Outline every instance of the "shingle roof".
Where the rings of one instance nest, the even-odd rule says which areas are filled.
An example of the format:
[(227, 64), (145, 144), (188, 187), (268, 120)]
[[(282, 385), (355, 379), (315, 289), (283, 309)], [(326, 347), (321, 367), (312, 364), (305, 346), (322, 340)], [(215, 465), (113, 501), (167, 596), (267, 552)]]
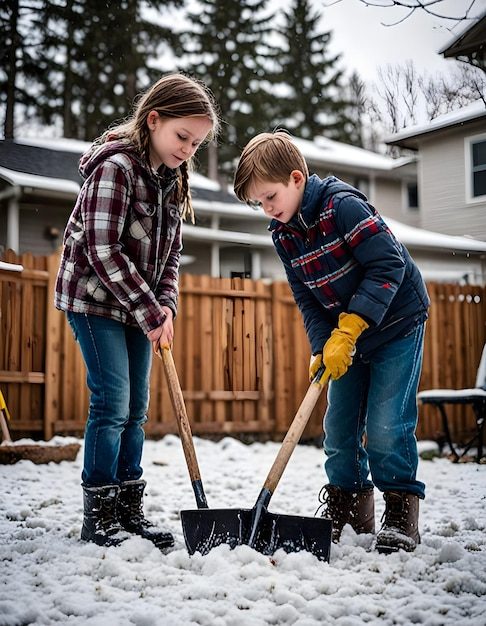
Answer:
[(34, 146), (19, 144), (12, 140), (4, 140), (0, 142), (0, 166), (16, 171), (46, 177), (70, 180), (82, 184), (82, 179), (78, 172), (78, 164), (81, 154), (59, 150), (55, 150)]
[[(37, 146), (24, 143), (18, 143), (14, 140), (0, 140), (0, 167), (18, 172), (51, 178), (70, 180), (81, 185), (83, 180), (78, 171), (78, 163), (83, 151), (64, 150)], [(197, 182), (190, 184), (193, 197), (199, 199), (233, 204), (237, 202), (236, 198), (223, 189), (216, 190), (198, 186)]]

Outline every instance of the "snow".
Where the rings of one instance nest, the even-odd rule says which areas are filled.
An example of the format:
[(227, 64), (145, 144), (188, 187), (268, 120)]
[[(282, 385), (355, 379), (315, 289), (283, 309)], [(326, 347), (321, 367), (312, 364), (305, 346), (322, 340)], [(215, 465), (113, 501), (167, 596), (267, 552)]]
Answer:
[[(175, 534), (176, 546), (164, 554), (146, 540), (134, 536), (120, 546), (104, 548), (78, 540), (82, 521), (82, 499), (80, 481), (82, 450), (74, 463), (37, 465), (25, 460), (13, 466), (0, 466), (2, 497), (0, 524), (0, 625), (144, 626), (243, 626), (282, 625), (311, 626), (334, 624), (341, 626), (419, 624), (430, 626), (483, 626), (486, 613), (486, 526), (485, 507), (486, 466), (473, 463), (454, 464), (444, 457), (420, 462), (418, 477), (427, 484), (427, 496), (421, 505), (422, 543), (415, 552), (380, 555), (371, 549), (371, 535), (357, 535), (346, 526), (341, 543), (332, 547), (330, 563), (321, 562), (309, 553), (286, 554), (280, 551), (270, 558), (243, 546), (232, 551), (221, 545), (206, 556), (188, 556), (183, 540), (178, 510), (196, 507), (178, 437), (170, 435), (159, 441), (146, 441), (143, 462), (147, 483), (146, 510), (149, 517)], [(196, 438), (196, 448), (210, 508), (252, 507), (279, 447), (275, 442), (246, 445), (228, 437), (218, 443)], [(325, 479), (322, 472), (323, 454), (319, 448), (299, 445), (270, 504), (270, 511), (313, 515), (317, 506), (317, 494)], [(377, 522), (383, 511), (383, 499), (376, 493)]]
[(477, 240), (470, 236), (447, 235), (411, 226), (398, 221), (383, 215), (385, 221), (395, 236), (408, 247), (416, 249), (419, 248), (430, 249), (447, 250), (451, 252), (457, 251), (468, 252), (486, 252), (486, 242)]
[(34, 189), (39, 189), (75, 195), (79, 193), (80, 186), (76, 182), (65, 179), (61, 179), (30, 174), (9, 169), (0, 166), (0, 177), (8, 182), (12, 185), (23, 187), (30, 187)]
[(384, 143), (395, 143), (399, 141), (438, 130), (484, 117), (486, 117), (486, 106), (483, 100), (479, 99), (460, 108), (439, 116), (428, 122), (408, 127), (386, 138)]
[(307, 160), (325, 164), (344, 165), (348, 167), (363, 168), (370, 170), (381, 171), (391, 171), (415, 161), (416, 157), (404, 157), (395, 159), (384, 155), (351, 145), (339, 142), (321, 136), (312, 141), (306, 140), (299, 138), (293, 138), (294, 142)]
[(0, 270), (6, 271), (19, 272), (23, 271), (24, 267), (20, 264), (14, 264), (2, 261), (0, 261)]

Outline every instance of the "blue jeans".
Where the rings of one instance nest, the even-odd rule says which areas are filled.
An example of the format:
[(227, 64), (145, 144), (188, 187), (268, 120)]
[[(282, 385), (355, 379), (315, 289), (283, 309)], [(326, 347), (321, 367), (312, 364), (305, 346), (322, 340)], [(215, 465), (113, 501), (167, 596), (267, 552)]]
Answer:
[(144, 438), (143, 425), (146, 421), (149, 398), (149, 380), (152, 358), (151, 344), (141, 330), (101, 316), (68, 312), (67, 319), (80, 346), (87, 369), (87, 383), (91, 393), (89, 411), (85, 432), (84, 466), (82, 474), (83, 486), (96, 486), (118, 484), (123, 481), (139, 479), (142, 474), (141, 461)]
[[(330, 384), (328, 390), (328, 406), (324, 421), (324, 450), (326, 454), (325, 468), (329, 483), (350, 491), (358, 491), (374, 485), (381, 491), (398, 491), (412, 493), (424, 499), (425, 485), (416, 479), (418, 455), (415, 433), (418, 416), (416, 396), (422, 365), (424, 325), (420, 324), (408, 335), (390, 342), (376, 350), (366, 362), (356, 359), (345, 375)], [(363, 446), (363, 437), (366, 432), (367, 442)]]

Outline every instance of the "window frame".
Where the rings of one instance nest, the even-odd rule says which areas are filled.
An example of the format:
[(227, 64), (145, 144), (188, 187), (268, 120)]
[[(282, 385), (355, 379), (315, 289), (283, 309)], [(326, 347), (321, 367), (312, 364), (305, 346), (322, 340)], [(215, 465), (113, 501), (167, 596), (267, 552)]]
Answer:
[(486, 133), (481, 133), (479, 134), (470, 136), (465, 138), (465, 187), (466, 199), (465, 197), (466, 204), (477, 204), (486, 202), (486, 193), (479, 196), (473, 196), (473, 177), (474, 173), (473, 168), (473, 160), (472, 155), (473, 145), (479, 143), (486, 143)]

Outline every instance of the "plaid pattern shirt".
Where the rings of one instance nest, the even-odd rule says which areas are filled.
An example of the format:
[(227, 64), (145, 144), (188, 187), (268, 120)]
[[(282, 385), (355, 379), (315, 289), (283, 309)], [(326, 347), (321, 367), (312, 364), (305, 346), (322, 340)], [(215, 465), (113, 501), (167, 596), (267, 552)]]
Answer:
[(376, 347), (395, 337), (405, 334), (418, 323), (426, 319), (429, 299), (420, 273), (405, 247), (397, 241), (380, 215), (367, 201), (362, 193), (332, 176), (322, 180), (314, 174), (308, 179), (300, 212), (286, 225), (273, 220), (270, 226), (275, 247), (283, 263), (295, 300), (301, 311), (313, 354), (319, 353), (335, 327), (341, 312), (353, 312), (367, 320), (371, 327), (361, 335), (357, 348), (367, 354)]
[(161, 306), (168, 306), (176, 316), (177, 311), (179, 262), (181, 249), (181, 215), (176, 203), (176, 171), (169, 170), (165, 177), (153, 171), (126, 140), (116, 140), (92, 148), (81, 160), (80, 171), (86, 178), (65, 230), (62, 255), (56, 283), (55, 306), (61, 310), (100, 315), (134, 326), (138, 326), (146, 333), (162, 324), (166, 316)]

